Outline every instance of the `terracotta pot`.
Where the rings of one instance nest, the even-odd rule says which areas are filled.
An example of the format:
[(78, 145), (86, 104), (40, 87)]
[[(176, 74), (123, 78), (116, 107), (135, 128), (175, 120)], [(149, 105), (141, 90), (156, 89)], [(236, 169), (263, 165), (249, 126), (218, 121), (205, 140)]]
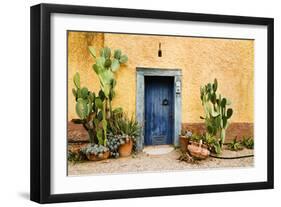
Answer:
[(187, 153), (187, 148), (189, 140), (189, 139), (184, 136), (179, 136), (179, 140), (180, 146), (181, 151), (185, 153), (186, 151)]
[(97, 155), (93, 154), (88, 154), (86, 155), (89, 160), (92, 161), (98, 161), (107, 159), (109, 157), (110, 153), (108, 150), (107, 152), (101, 153)]
[(131, 155), (132, 150), (133, 146), (133, 142), (131, 138), (129, 138), (129, 140), (125, 143), (119, 146), (118, 152), (119, 152), (120, 157), (126, 157), (130, 155)]
[(208, 149), (206, 145), (202, 144), (202, 142), (199, 143), (195, 142), (191, 142), (193, 143), (189, 144), (187, 148), (190, 154), (194, 157), (198, 159), (205, 159), (210, 155), (210, 151)]

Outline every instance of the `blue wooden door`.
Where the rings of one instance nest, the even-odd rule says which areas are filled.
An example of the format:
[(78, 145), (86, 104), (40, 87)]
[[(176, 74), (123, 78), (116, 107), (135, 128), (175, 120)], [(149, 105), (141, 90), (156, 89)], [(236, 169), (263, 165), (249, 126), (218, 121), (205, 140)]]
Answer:
[(173, 105), (174, 107), (173, 98), (173, 78), (169, 77), (145, 77), (145, 145), (153, 145), (168, 144), (172, 144), (173, 124)]

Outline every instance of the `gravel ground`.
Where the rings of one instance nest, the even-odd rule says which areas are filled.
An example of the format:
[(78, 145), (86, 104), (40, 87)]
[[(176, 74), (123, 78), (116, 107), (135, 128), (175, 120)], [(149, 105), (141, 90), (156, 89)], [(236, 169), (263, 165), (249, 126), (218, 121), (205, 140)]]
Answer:
[[(137, 155), (123, 158), (114, 159), (110, 159), (102, 161), (95, 162), (91, 161), (87, 161), (80, 163), (73, 164), (69, 162), (68, 165), (68, 175), (81, 175), (100, 174), (123, 173), (149, 172), (156, 171), (172, 171), (194, 169), (220, 168), (239, 167), (252, 167), (254, 164), (254, 157), (245, 158), (239, 159), (219, 159), (210, 157), (205, 160), (199, 161), (193, 164), (180, 161), (178, 159), (181, 153), (178, 149), (177, 149), (167, 154), (161, 155), (148, 155), (144, 153), (138, 153)], [(252, 154), (254, 153), (253, 150), (245, 149), (237, 152), (227, 150), (223, 150), (222, 154), (219, 156), (227, 157), (240, 156)]]

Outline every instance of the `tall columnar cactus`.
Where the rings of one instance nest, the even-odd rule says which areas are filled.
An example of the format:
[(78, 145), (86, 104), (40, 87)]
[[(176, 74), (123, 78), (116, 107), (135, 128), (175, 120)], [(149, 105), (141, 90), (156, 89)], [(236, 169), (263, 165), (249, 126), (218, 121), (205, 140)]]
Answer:
[(231, 117), (233, 113), (233, 109), (231, 108), (226, 108), (231, 104), (230, 100), (226, 99), (227, 98), (222, 98), (221, 94), (217, 95), (217, 91), (218, 85), (217, 79), (215, 79), (213, 84), (209, 83), (206, 85), (200, 88), (200, 96), (205, 113), (205, 117), (200, 118), (205, 119), (206, 128), (208, 133), (214, 136), (218, 136), (216, 135), (219, 134), (221, 147), (222, 146), (225, 140), (226, 132), (226, 130), (229, 124), (228, 121)]

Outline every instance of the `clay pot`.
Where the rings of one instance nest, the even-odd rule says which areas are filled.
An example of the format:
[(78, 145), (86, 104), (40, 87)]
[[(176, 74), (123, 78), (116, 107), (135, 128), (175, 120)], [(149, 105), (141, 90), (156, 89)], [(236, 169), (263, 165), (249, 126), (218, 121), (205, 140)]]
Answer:
[(210, 155), (210, 151), (209, 151), (207, 146), (203, 144), (202, 145), (202, 140), (200, 143), (194, 142), (190, 143), (187, 148), (190, 154), (194, 157), (198, 159), (205, 159)]
[(86, 155), (89, 160), (92, 161), (98, 161), (107, 159), (109, 157), (110, 153), (108, 150), (107, 152), (101, 153), (97, 155), (93, 154), (88, 154)]
[(180, 136), (179, 138), (180, 148), (183, 153), (187, 152), (187, 148), (189, 141), (189, 139), (184, 136)]
[(119, 146), (118, 152), (119, 152), (120, 157), (126, 157), (131, 155), (132, 150), (133, 146), (133, 142), (131, 138), (129, 138), (128, 141), (125, 141), (127, 142)]

